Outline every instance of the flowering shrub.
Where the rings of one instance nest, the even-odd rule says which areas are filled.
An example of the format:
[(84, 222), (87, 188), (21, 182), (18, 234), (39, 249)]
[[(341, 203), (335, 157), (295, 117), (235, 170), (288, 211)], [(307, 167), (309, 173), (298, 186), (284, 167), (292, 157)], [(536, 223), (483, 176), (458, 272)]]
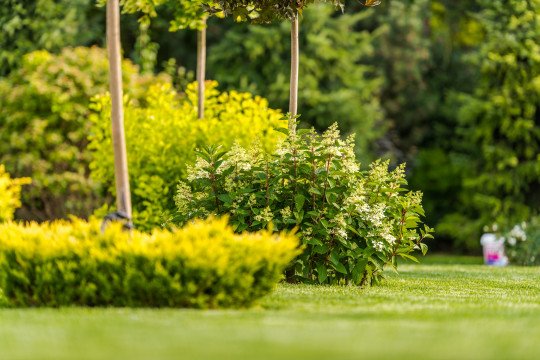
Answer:
[(510, 230), (501, 234), (505, 242), (506, 253), (511, 263), (518, 265), (540, 265), (540, 217), (535, 217), (529, 221), (514, 225)]
[[(281, 126), (283, 114), (277, 110), (270, 109), (266, 100), (260, 97), (234, 91), (226, 92), (217, 91), (217, 82), (207, 82), (205, 119), (198, 120), (197, 111), (197, 90), (195, 84), (190, 84), (185, 94), (178, 94), (168, 83), (149, 87), (143, 106), (129, 101), (125, 105), (125, 129), (135, 226), (139, 229), (146, 230), (160, 226), (168, 216), (169, 211), (174, 209), (173, 197), (176, 182), (186, 177), (186, 165), (195, 162), (194, 148), (220, 142), (226, 150), (236, 141), (246, 146), (258, 137), (268, 151), (272, 151), (282, 134), (273, 131), (274, 127)], [(91, 108), (95, 111), (90, 119), (92, 123), (89, 148), (92, 154), (93, 160), (90, 165), (92, 178), (106, 185), (109, 192), (114, 193), (115, 189), (110, 120), (110, 98), (104, 95), (95, 98)]]
[(255, 300), (269, 292), (280, 278), (285, 267), (299, 252), (297, 239), (289, 233), (272, 234), (267, 231), (238, 235), (222, 220), (213, 219), (193, 223), (182, 229), (171, 231), (157, 231), (150, 235), (135, 231), (129, 233), (121, 230), (120, 224), (111, 224), (103, 233), (97, 221), (86, 222), (79, 221), (21, 225), (9, 222), (0, 225), (0, 302), (8, 306), (112, 306), (193, 307), (204, 308), (249, 306)]
[(354, 155), (354, 137), (342, 141), (336, 124), (320, 136), (313, 131), (302, 130), (289, 135), (270, 156), (257, 144), (249, 148), (236, 145), (227, 153), (217, 147), (210, 147), (200, 151), (195, 165), (189, 168), (187, 180), (179, 183), (175, 200), (178, 211), (175, 221), (182, 225), (195, 218), (203, 218), (216, 214), (228, 214), (233, 228), (238, 232), (259, 230), (270, 226), (277, 230), (297, 228), (304, 250), (287, 274), (289, 280), (313, 283), (351, 283), (363, 285), (379, 281), (385, 266), (389, 264), (395, 268), (397, 257), (416, 260), (411, 254), (414, 250), (428, 251), (424, 240), (432, 237), (430, 227), (420, 228), (420, 218), (423, 214), (420, 192), (407, 191), (403, 164), (392, 171), (388, 171), (388, 162), (377, 161), (371, 165), (368, 171), (361, 171)]
[(31, 182), (29, 178), (24, 178), (12, 179), (5, 169), (4, 165), (0, 165), (0, 222), (10, 220), (12, 220), (14, 215), (15, 210), (21, 206), (20, 196), (21, 192), (21, 185), (28, 184)]

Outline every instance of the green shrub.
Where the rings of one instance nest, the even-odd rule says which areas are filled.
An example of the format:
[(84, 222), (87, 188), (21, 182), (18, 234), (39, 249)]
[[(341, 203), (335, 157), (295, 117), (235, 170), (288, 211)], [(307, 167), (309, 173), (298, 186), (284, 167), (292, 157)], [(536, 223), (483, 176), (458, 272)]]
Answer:
[[(533, 217), (528, 221), (524, 221), (518, 224), (513, 225), (510, 229), (497, 234), (505, 240), (505, 250), (511, 264), (527, 266), (531, 266), (540, 265), (540, 217)], [(498, 226), (494, 225), (490, 228), (484, 228), (484, 231), (492, 231), (497, 233)]]
[(8, 306), (76, 306), (189, 307), (207, 308), (226, 307), (243, 307), (269, 292), (280, 278), (285, 267), (299, 251), (294, 235), (283, 233), (279, 235), (265, 232), (237, 235), (226, 224), (226, 220), (213, 220), (195, 222), (182, 229), (171, 231), (156, 231), (150, 235), (134, 231), (129, 233), (121, 230), (119, 224), (110, 225), (103, 233), (97, 221), (85, 222), (79, 221), (21, 225), (13, 223), (0, 224), (0, 286)]
[(0, 222), (10, 220), (12, 220), (14, 215), (15, 210), (21, 206), (20, 198), (21, 186), (30, 183), (30, 179), (26, 178), (12, 179), (5, 169), (4, 165), (0, 165)]
[[(40, 220), (64, 217), (69, 213), (85, 217), (104, 201), (99, 195), (98, 184), (89, 178), (89, 153), (85, 150), (90, 126), (88, 105), (91, 97), (108, 89), (108, 63), (105, 51), (96, 47), (88, 48), (65, 48), (60, 55), (54, 55), (45, 51), (37, 51), (26, 55), (19, 68), (0, 82), (0, 162), (5, 164), (7, 170), (15, 176), (29, 176), (34, 180), (22, 197), (23, 207), (18, 213), (20, 218)], [(134, 65), (126, 60), (123, 64), (125, 89), (136, 99), (140, 98), (142, 93), (150, 83), (166, 79), (139, 76)]]
[[(230, 92), (218, 92), (216, 82), (207, 82), (205, 119), (197, 120), (197, 94), (195, 84), (189, 86), (184, 97), (180, 96), (168, 83), (149, 87), (144, 107), (128, 101), (125, 106), (125, 129), (134, 214), (134, 222), (137, 228), (147, 230), (161, 225), (168, 216), (169, 211), (174, 208), (173, 198), (175, 185), (179, 179), (184, 179), (186, 175), (186, 165), (194, 162), (195, 158), (194, 150), (207, 144), (220, 143), (227, 149), (236, 141), (247, 146), (258, 138), (268, 151), (272, 151), (281, 134), (272, 130), (282, 125), (280, 112), (269, 108), (266, 100), (246, 93)], [(109, 191), (114, 194), (114, 173), (110, 124), (110, 101), (108, 96), (98, 96), (92, 106), (95, 112), (91, 118), (92, 128), (89, 147), (92, 151), (93, 159), (91, 166), (92, 178), (107, 185)]]
[(422, 242), (431, 236), (429, 227), (420, 228), (420, 218), (423, 214), (420, 192), (410, 192), (405, 189), (404, 165), (388, 172), (388, 163), (380, 161), (373, 163), (367, 172), (361, 171), (354, 155), (354, 138), (350, 137), (345, 141), (341, 140), (335, 124), (321, 136), (312, 131), (300, 130), (298, 136), (292, 134), (269, 156), (258, 145), (247, 150), (237, 144), (227, 154), (214, 147), (201, 151), (195, 165), (188, 170), (188, 182), (180, 182), (175, 200), (178, 208), (177, 223), (184, 224), (195, 218), (202, 218), (212, 215), (228, 214), (233, 228), (238, 232), (259, 230), (271, 226), (278, 230), (297, 227), (305, 250), (287, 274), (290, 280), (300, 280), (305, 282), (370, 284), (380, 280), (385, 265), (396, 266), (396, 257), (416, 260), (410, 253), (418, 249), (425, 253), (428, 247)]
[(483, 224), (494, 222), (503, 223), (516, 223), (540, 212), (540, 44), (534, 40), (540, 38), (540, 3), (536, 1), (519, 0), (497, 1), (481, 0), (482, 11), (476, 16), (486, 35), (477, 52), (471, 55), (467, 66), (479, 69), (480, 80), (473, 91), (456, 95), (459, 121), (457, 129), (459, 145), (455, 150), (467, 158), (462, 171), (462, 188), (458, 203), (453, 207), (460, 211), (443, 219), (443, 226), (450, 230), (460, 228), (464, 219), (475, 234), (468, 239), (477, 243)]
[(37, 0), (33, 1), (3, 0), (0, 9), (0, 31), (2, 35), (0, 39), (0, 76), (4, 76), (19, 66), (24, 55), (30, 52), (40, 49), (56, 52), (67, 46), (82, 45), (103, 40), (103, 28), (100, 23), (103, 15), (95, 11), (95, 0)]

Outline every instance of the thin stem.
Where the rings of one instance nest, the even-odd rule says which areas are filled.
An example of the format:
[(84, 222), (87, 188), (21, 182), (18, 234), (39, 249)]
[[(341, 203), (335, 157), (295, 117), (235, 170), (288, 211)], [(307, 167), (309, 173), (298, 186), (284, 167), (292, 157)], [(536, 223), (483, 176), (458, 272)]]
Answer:
[(290, 88), (290, 95), (289, 110), (290, 116), (288, 126), (290, 132), (293, 133), (295, 132), (295, 118), (298, 112), (298, 91), (299, 69), (299, 28), (298, 13), (292, 20), (291, 23), (291, 65)]
[(268, 161), (266, 161), (266, 167), (265, 171), (266, 175), (266, 181), (265, 185), (266, 193), (266, 204), (267, 208), (269, 205), (269, 168)]
[(391, 258), (397, 255), (397, 251), (399, 247), (403, 241), (404, 233), (403, 229), (405, 225), (405, 220), (407, 213), (407, 209), (402, 209), (401, 213), (401, 217), (399, 225), (399, 233), (400, 231), (399, 237), (395, 242), (394, 246), (392, 251)]
[(203, 21), (203, 28), (197, 32), (197, 73), (198, 95), (198, 119), (204, 119), (205, 85), (206, 56), (206, 17)]
[(332, 157), (330, 154), (327, 159), (326, 166), (326, 174), (324, 183), (324, 187), (322, 197), (321, 214), (322, 214), (324, 210), (324, 206), (326, 202), (326, 194), (328, 187), (328, 182), (330, 165)]
[(210, 175), (211, 185), (214, 197), (214, 200), (219, 214), (220, 212), (221, 214), (221, 207), (219, 201), (217, 190), (216, 181), (216, 177), (214, 173), (211, 173)]

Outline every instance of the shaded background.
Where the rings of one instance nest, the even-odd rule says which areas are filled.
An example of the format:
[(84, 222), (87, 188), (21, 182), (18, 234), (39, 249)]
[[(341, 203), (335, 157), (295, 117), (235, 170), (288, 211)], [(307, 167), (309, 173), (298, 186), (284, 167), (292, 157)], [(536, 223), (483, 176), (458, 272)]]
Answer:
[[(540, 75), (539, 24), (529, 17), (539, 5), (535, 1), (517, 0), (401, 0), (385, 0), (379, 7), (369, 9), (352, 0), (342, 13), (326, 5), (310, 6), (301, 19), (300, 113), (303, 126), (322, 130), (337, 121), (344, 133), (356, 133), (358, 155), (364, 164), (378, 157), (390, 158), (394, 165), (406, 161), (410, 187), (423, 191), (428, 224), (435, 227), (438, 239), (429, 246), (442, 251), (478, 252), (478, 239), (484, 225), (525, 220), (540, 208), (540, 110)], [(211, 19), (208, 28), (208, 78), (218, 80), (221, 88), (248, 91), (268, 98), (272, 107), (286, 110), (288, 106), (290, 26), (286, 23), (258, 26), (235, 23), (229, 20)], [(67, 46), (104, 46), (105, 12), (91, 0), (0, 0), (0, 77), (13, 78), (24, 54), (41, 48), (57, 54)], [(168, 32), (169, 14), (163, 13), (147, 28), (141, 27), (133, 15), (122, 16), (122, 44), (125, 56), (138, 64), (143, 73), (167, 72), (180, 90), (193, 79), (196, 57), (196, 34), (192, 31)], [(9, 144), (0, 147), (0, 159), (15, 176), (24, 174), (7, 158)], [(18, 212), (19, 218), (34, 219), (39, 212), (28, 211), (30, 203)], [(66, 216), (61, 212), (50, 217)]]

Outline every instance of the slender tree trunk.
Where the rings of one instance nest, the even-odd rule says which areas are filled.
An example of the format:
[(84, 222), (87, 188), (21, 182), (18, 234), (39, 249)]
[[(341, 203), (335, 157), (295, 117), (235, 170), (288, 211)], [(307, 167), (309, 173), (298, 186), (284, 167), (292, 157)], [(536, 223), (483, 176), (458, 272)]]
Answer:
[(291, 59), (290, 94), (289, 111), (290, 115), (289, 124), (289, 130), (295, 132), (295, 123), (294, 118), (297, 114), (298, 110), (298, 89), (299, 67), (299, 23), (298, 14), (292, 19), (291, 26)]
[(121, 60), (120, 37), (120, 25), (119, 0), (107, 0), (107, 46), (109, 62), (109, 71), (110, 89), (112, 108), (111, 114), (112, 124), (112, 133), (114, 153), (115, 176), (117, 205), (117, 210), (123, 212), (130, 220), (132, 215), (130, 191), (126, 148), (123, 119), (123, 101)]
[(198, 118), (200, 119), (204, 118), (205, 84), (206, 57), (206, 17), (204, 20), (204, 27), (197, 32), (197, 72), (198, 94)]

